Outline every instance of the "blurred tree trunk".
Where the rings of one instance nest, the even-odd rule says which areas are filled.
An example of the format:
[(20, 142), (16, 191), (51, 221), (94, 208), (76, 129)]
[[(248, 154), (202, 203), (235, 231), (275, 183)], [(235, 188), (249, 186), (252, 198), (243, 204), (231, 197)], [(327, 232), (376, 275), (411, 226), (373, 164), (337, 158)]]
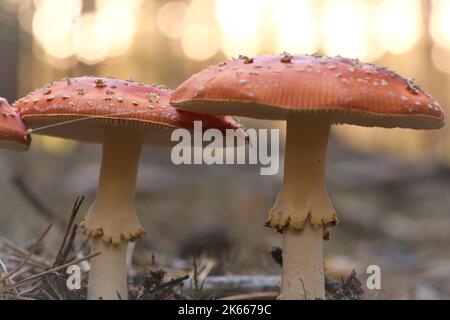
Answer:
[[(17, 98), (17, 72), (19, 49), (19, 26), (17, 22), (11, 23), (11, 21), (0, 19), (0, 96), (7, 98), (11, 102)], [(0, 7), (0, 17), (9, 14)]]

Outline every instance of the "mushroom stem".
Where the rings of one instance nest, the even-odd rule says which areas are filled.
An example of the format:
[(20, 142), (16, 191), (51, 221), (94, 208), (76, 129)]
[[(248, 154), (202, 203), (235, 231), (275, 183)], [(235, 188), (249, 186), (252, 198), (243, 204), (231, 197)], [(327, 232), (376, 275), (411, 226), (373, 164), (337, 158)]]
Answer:
[(128, 298), (127, 288), (126, 255), (127, 249), (127, 241), (132, 241), (137, 239), (145, 232), (140, 223), (134, 208), (134, 200), (139, 159), (143, 142), (144, 132), (136, 129), (130, 129), (110, 127), (105, 127), (104, 132), (103, 148), (101, 170), (98, 189), (95, 200), (88, 213), (83, 224), (86, 233), (92, 237), (92, 252), (102, 252), (97, 258), (91, 260), (91, 266), (88, 299), (118, 299), (118, 293), (123, 300)]
[(275, 228), (283, 232), (283, 271), (281, 285), (280, 299), (312, 299), (325, 298), (323, 264), (323, 232), (326, 227), (337, 222), (337, 218), (325, 186), (325, 169), (327, 145), (331, 122), (328, 117), (320, 116), (293, 115), (288, 118), (287, 126), (285, 160), (283, 185), (273, 208), (270, 213), (268, 222)]
[(105, 243), (102, 239), (96, 238), (91, 238), (91, 252), (100, 252), (101, 254), (91, 260), (91, 265), (89, 277), (88, 300), (95, 300), (101, 299), (106, 300), (118, 300), (120, 295), (120, 299), (124, 300), (128, 300), (127, 271), (126, 259), (127, 251), (127, 243), (123, 242), (118, 244)]

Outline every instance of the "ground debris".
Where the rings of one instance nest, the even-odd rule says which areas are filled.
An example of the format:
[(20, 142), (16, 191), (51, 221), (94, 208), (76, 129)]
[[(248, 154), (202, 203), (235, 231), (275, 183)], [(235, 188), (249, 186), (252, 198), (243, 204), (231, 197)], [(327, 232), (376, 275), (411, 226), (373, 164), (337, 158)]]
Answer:
[(189, 276), (187, 275), (170, 280), (165, 282), (164, 279), (166, 272), (160, 268), (158, 271), (149, 271), (145, 276), (143, 283), (137, 287), (137, 289), (133, 290), (130, 295), (130, 298), (134, 300), (167, 300), (178, 299), (176, 300), (184, 299), (184, 297), (180, 291), (182, 287), (184, 280), (188, 279)]
[(363, 298), (364, 291), (362, 288), (362, 284), (356, 276), (355, 270), (352, 270), (351, 274), (344, 280), (342, 277), (341, 283), (328, 279), (328, 284), (326, 280), (326, 300), (359, 300)]

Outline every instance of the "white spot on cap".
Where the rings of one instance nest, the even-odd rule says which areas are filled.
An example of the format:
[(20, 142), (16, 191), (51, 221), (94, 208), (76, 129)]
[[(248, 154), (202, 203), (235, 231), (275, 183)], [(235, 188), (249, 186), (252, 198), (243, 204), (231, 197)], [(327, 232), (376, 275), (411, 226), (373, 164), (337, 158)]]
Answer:
[(400, 97), (402, 101), (408, 101), (408, 98), (407, 97), (402, 95), (401, 97)]

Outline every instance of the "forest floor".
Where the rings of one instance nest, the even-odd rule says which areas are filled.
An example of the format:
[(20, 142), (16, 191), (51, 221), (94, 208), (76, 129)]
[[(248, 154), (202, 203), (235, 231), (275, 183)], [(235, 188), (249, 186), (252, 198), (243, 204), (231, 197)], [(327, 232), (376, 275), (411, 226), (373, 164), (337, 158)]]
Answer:
[[(167, 165), (167, 154), (146, 151), (143, 156), (138, 183), (137, 208), (148, 234), (134, 245), (129, 274), (130, 297), (136, 299), (276, 298), (281, 268), (277, 257), (281, 243), (279, 234), (262, 226), (281, 184), (281, 174), (267, 178), (258, 175), (259, 168), (241, 166), (210, 168), (199, 166), (180, 167)], [(450, 216), (450, 167), (431, 163), (413, 164), (398, 162), (383, 156), (357, 153), (332, 142), (329, 151), (327, 173), (327, 186), (342, 223), (332, 229), (332, 236), (325, 246), (327, 299), (450, 299)], [(71, 163), (56, 161), (50, 156), (34, 151), (32, 163), (14, 155), (0, 163), (0, 176), (11, 183), (3, 187), (0, 197), (0, 298), (23, 299), (83, 299), (86, 295), (89, 251), (87, 239), (75, 227), (86, 210), (95, 193), (98, 165), (92, 155), (100, 149), (80, 147), (72, 156)], [(65, 265), (77, 260), (83, 271), (83, 285), (81, 290), (67, 291)], [(370, 290), (366, 287), (367, 269), (371, 265), (380, 266), (382, 277), (380, 290)], [(67, 228), (74, 195), (85, 194), (86, 198), (71, 226)], [(3, 168), (29, 167), (26, 176), (19, 169), (6, 176)], [(39, 236), (51, 222), (53, 226), (43, 237)]]

